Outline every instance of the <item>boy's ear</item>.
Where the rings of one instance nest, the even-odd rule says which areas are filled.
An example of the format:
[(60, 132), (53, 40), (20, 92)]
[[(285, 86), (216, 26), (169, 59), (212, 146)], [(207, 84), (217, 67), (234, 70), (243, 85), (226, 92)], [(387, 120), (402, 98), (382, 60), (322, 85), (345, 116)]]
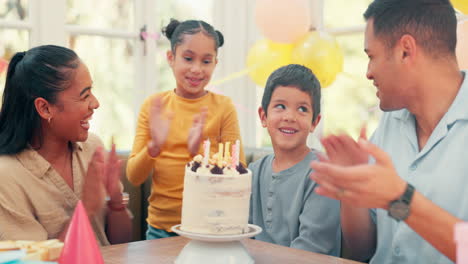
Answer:
[(262, 125), (262, 127), (266, 127), (267, 125), (266, 118), (266, 114), (263, 108), (261, 107), (259, 107), (258, 110), (259, 117)]
[(39, 97), (34, 100), (34, 103), (36, 110), (41, 118), (47, 120), (50, 118), (52, 118), (52, 110), (50, 105), (48, 101), (43, 98)]
[(173, 52), (171, 51), (173, 50), (168, 50), (166, 54), (166, 57), (168, 62), (171, 67), (173, 66), (174, 61), (175, 57)]
[(314, 132), (315, 129), (319, 123), (321, 119), (321, 115), (319, 115), (321, 114), (317, 115), (316, 119), (312, 122), (312, 125), (310, 129), (310, 133)]

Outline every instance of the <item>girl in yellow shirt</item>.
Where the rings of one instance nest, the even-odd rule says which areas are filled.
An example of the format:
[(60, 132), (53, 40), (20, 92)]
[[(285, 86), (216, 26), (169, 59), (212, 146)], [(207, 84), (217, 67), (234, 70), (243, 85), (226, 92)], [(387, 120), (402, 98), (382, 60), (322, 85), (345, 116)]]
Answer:
[[(171, 41), (171, 50), (167, 51), (167, 59), (176, 80), (176, 89), (155, 94), (149, 97), (144, 101), (139, 115), (135, 139), (132, 151), (127, 164), (127, 177), (132, 184), (141, 185), (153, 169), (151, 194), (149, 198), (147, 239), (155, 239), (176, 235), (170, 231), (172, 226), (180, 224), (183, 186), (184, 178), (184, 166), (195, 155), (202, 152), (202, 140), (209, 139), (211, 143), (211, 153), (217, 152), (218, 143), (240, 139), (240, 134), (236, 110), (232, 102), (228, 97), (205, 90), (217, 63), (217, 49), (223, 45), (223, 35), (206, 22), (197, 20), (189, 20), (182, 22), (172, 19), (168, 25), (163, 29), (163, 34)], [(240, 160), (245, 164), (244, 154), (241, 147)]]

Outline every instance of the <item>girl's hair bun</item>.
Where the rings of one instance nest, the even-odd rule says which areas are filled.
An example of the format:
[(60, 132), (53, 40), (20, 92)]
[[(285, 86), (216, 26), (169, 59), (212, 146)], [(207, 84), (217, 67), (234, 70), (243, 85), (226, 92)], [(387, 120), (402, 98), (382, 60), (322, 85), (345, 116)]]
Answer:
[(219, 43), (218, 47), (222, 47), (224, 43), (224, 37), (222, 33), (220, 31), (216, 30), (215, 31), (218, 37), (219, 42), (218, 45)]
[(170, 40), (175, 30), (180, 24), (181, 23), (177, 20), (172, 18), (171, 19), (168, 25), (167, 25), (162, 29), (162, 33)]

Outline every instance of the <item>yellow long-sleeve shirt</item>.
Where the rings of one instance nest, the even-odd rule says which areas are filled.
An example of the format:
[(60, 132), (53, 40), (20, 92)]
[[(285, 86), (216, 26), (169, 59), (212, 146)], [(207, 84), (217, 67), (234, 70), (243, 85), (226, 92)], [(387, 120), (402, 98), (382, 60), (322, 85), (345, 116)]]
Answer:
[[(211, 153), (218, 152), (218, 143), (233, 142), (241, 137), (236, 110), (230, 98), (209, 92), (197, 99), (187, 99), (176, 95), (174, 91), (167, 91), (149, 96), (144, 102), (140, 111), (133, 148), (127, 164), (127, 176), (130, 182), (135, 185), (141, 185), (153, 169), (152, 187), (149, 202), (147, 222), (153, 227), (169, 231), (173, 225), (180, 224), (181, 218), (182, 193), (183, 189), (185, 164), (191, 160), (187, 142), (189, 130), (193, 123), (194, 115), (200, 113), (203, 106), (208, 107), (208, 112), (203, 132), (203, 140), (208, 138), (211, 143)], [(164, 108), (174, 113), (167, 139), (157, 157), (153, 158), (147, 153), (147, 144), (150, 140), (149, 121), (149, 112), (151, 103), (155, 97), (161, 97), (164, 104)], [(240, 158), (241, 162), (246, 164), (243, 149), (241, 146)], [(199, 154), (203, 154), (203, 144), (200, 144)]]

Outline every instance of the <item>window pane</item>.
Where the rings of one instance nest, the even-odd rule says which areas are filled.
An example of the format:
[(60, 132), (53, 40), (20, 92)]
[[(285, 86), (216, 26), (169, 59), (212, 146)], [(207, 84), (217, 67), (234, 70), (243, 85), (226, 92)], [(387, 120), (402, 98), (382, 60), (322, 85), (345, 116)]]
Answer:
[(214, 0), (199, 0), (195, 1), (191, 0), (175, 0), (171, 1), (160, 1), (156, 7), (158, 24), (162, 25), (169, 23), (170, 18), (174, 18), (180, 21), (190, 19), (203, 20), (211, 24), (213, 20), (213, 14), (212, 16), (213, 6)]
[(337, 37), (344, 54), (344, 66), (343, 73), (338, 74), (336, 81), (331, 85), (323, 90), (323, 100), (322, 111), (324, 126), (324, 134), (331, 133), (345, 132), (355, 137), (359, 135), (360, 128), (365, 121), (368, 126), (368, 135), (374, 130), (380, 116), (380, 111), (377, 106), (378, 102), (376, 95), (376, 90), (371, 81), (367, 80), (366, 74), (368, 59), (363, 50), (364, 37), (362, 33)]
[(134, 48), (133, 41), (91, 36), (74, 36), (69, 39), (70, 47), (78, 53), (78, 55), (88, 67), (93, 79), (93, 92), (100, 102), (100, 107), (96, 110), (91, 123), (91, 131), (99, 135), (103, 141), (106, 147), (110, 146), (112, 135), (118, 149), (128, 150), (132, 147), (136, 121), (134, 115), (134, 106), (133, 108), (135, 90), (134, 83), (134, 63), (133, 58)]
[[(6, 62), (10, 61), (11, 57), (17, 52), (22, 51), (26, 51), (28, 48), (29, 39), (28, 41), (29, 34), (28, 31), (24, 30), (8, 29), (0, 29), (0, 40), (2, 40), (0, 43), (0, 58), (2, 65)], [(7, 69), (5, 67), (1, 73), (0, 71), (0, 97), (2, 96), (5, 83), (6, 73)]]
[(363, 14), (372, 0), (353, 0), (351, 5), (349, 0), (325, 0), (324, 3), (324, 23), (326, 28), (346, 27), (359, 25), (364, 24)]
[(27, 18), (28, 12), (27, 8), (28, 4), (28, 0), (0, 0), (0, 19), (13, 20), (24, 20)]
[[(157, 7), (157, 21), (156, 25), (160, 25), (156, 32), (160, 33), (162, 27), (168, 24), (171, 18), (174, 18), (180, 21), (183, 21), (189, 19), (203, 20), (208, 23), (212, 24), (213, 17), (212, 13), (213, 7), (213, 0), (200, 0), (196, 1), (188, 0), (176, 0), (174, 1), (159, 1)], [(157, 46), (158, 48), (156, 56), (156, 62), (158, 71), (157, 86), (158, 91), (170, 90), (175, 88), (175, 81), (166, 59), (166, 51), (170, 49), (170, 44), (166, 37), (161, 35), (157, 42)]]
[(97, 28), (128, 29), (134, 29), (134, 9), (135, 7), (134, 0), (106, 0), (102, 1), (90, 0), (68, 0), (67, 4), (68, 8), (66, 20), (67, 24), (86, 26)]

